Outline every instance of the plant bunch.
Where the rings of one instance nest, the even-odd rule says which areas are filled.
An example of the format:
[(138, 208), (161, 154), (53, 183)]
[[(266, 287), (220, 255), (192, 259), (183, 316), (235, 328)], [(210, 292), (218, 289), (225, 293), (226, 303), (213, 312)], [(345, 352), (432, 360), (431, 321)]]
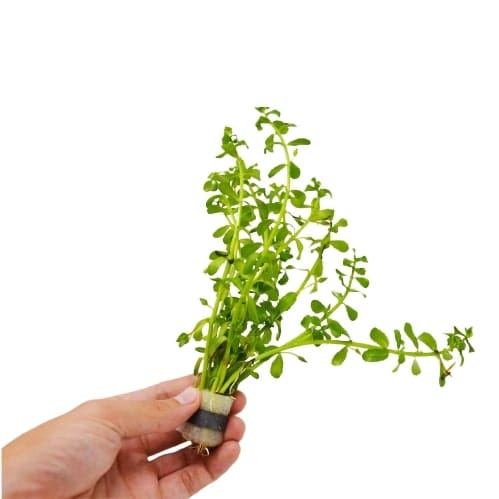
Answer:
[[(417, 376), (421, 371), (418, 360), (424, 357), (435, 359), (438, 369), (438, 380), (442, 387), (455, 364), (456, 355), (462, 365), (465, 352), (474, 352), (470, 340), (473, 328), (455, 328), (446, 334), (442, 345), (428, 332), (416, 333), (409, 322), (389, 335), (377, 327), (371, 328), (369, 342), (353, 340), (346, 324), (338, 321), (338, 312), (344, 310), (348, 321), (356, 321), (358, 313), (351, 303), (352, 296), (363, 295), (370, 282), (366, 276), (367, 258), (358, 254), (338, 233), (347, 226), (347, 219), (338, 217), (330, 204), (331, 193), (315, 176), (300, 188), (298, 182), (302, 171), (295, 161), (300, 149), (310, 144), (309, 139), (293, 135), (295, 125), (282, 121), (279, 110), (258, 106), (257, 129), (265, 133), (263, 153), (277, 158), (264, 176), (258, 164), (248, 164), (243, 157), (247, 144), (226, 127), (223, 134), (219, 158), (229, 159), (228, 169), (210, 174), (204, 186), (208, 196), (206, 203), (207, 212), (221, 217), (223, 222), (212, 235), (218, 243), (210, 254), (206, 272), (213, 282), (214, 296), (212, 300), (200, 299), (209, 311), (189, 332), (181, 333), (177, 340), (181, 347), (191, 341), (198, 343), (196, 351), (200, 353), (193, 372), (199, 376), (199, 388), (222, 394), (232, 395), (243, 380), (250, 376), (256, 378), (261, 365), (270, 361), (270, 373), (277, 378), (281, 376), (285, 356), (292, 356), (301, 361), (306, 361), (295, 349), (309, 345), (329, 345), (336, 348), (331, 362), (335, 366), (342, 365), (351, 351), (367, 362), (380, 362), (392, 356), (397, 360), (393, 372), (410, 359), (412, 373)], [(290, 339), (281, 339), (283, 317), (302, 300), (310, 300), (306, 305), (307, 313), (300, 318), (300, 333)], [(331, 281), (335, 279), (329, 301), (307, 298)], [(341, 257), (332, 272), (329, 254)]]

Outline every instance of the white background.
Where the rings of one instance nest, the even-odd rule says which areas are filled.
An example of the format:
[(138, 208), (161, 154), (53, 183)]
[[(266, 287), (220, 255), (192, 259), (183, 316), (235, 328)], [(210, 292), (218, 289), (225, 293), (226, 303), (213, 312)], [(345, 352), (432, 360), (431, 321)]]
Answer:
[(188, 347), (179, 351), (174, 339), (204, 313), (197, 298), (210, 292), (204, 268), (213, 243), (210, 235), (217, 222), (205, 214), (202, 186), (207, 173), (224, 166), (215, 160), (223, 127), (229, 124), (252, 144), (251, 153), (258, 160), (260, 144), (252, 129), (257, 104), (275, 106), (314, 143), (299, 159), (305, 177), (316, 176), (335, 191), (335, 209), (351, 223), (343, 236), (369, 257), (370, 296), (358, 305), (362, 316), (350, 329), (363, 340), (372, 324), (390, 330), (407, 320), (438, 335), (456, 326), (474, 325), (476, 351), (440, 390), (435, 365), (424, 361), (419, 379), (406, 372), (391, 374), (392, 364), (367, 365), (352, 356), (340, 369), (330, 366), (331, 350), (304, 352), (310, 364), (287, 361), (282, 379), (275, 381), (265, 371), (259, 381), (247, 381), (246, 433), (239, 462), (220, 481), (198, 495), (204, 498), (304, 497), (343, 498), (497, 497), (498, 410), (491, 405), (497, 401), (497, 281), (498, 150), (498, 17), (493, 1), (266, 2), (3, 1), (0, 10), (0, 239), (0, 315), (2, 402), (1, 443), (84, 400), (127, 391), (190, 372), (196, 355)]

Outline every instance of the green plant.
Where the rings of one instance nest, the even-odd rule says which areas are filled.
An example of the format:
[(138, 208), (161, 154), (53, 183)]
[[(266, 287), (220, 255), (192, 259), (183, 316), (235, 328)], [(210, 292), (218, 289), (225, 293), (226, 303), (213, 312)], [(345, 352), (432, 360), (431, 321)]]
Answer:
[[(422, 371), (417, 360), (426, 357), (434, 358), (438, 366), (438, 381), (442, 387), (455, 364), (453, 359), (457, 356), (462, 365), (465, 352), (474, 352), (470, 342), (472, 328), (459, 329), (455, 327), (448, 333), (443, 347), (429, 332), (415, 333), (410, 323), (394, 331), (392, 340), (380, 329), (375, 327), (370, 330), (370, 342), (353, 340), (344, 324), (340, 323), (335, 314), (343, 309), (351, 322), (356, 320), (358, 313), (350, 303), (353, 295), (362, 295), (369, 284), (366, 272), (367, 257), (358, 255), (338, 234), (348, 224), (346, 219), (336, 217), (335, 211), (327, 203), (332, 193), (314, 177), (302, 188), (296, 187), (301, 171), (295, 160), (300, 148), (310, 145), (309, 139), (297, 137), (287, 139), (296, 125), (282, 121), (278, 110), (258, 106), (257, 130), (267, 131), (264, 143), (264, 154), (281, 156), (279, 162), (270, 168), (266, 183), (257, 164), (247, 165), (241, 153), (247, 145), (226, 126), (222, 139), (222, 151), (217, 158), (230, 158), (230, 167), (224, 171), (211, 173), (203, 188), (209, 195), (206, 205), (208, 213), (223, 216), (224, 222), (213, 234), (218, 246), (209, 256), (209, 263), (205, 271), (212, 279), (215, 296), (211, 302), (202, 297), (200, 302), (211, 310), (191, 331), (180, 334), (177, 340), (181, 347), (192, 340), (198, 343), (196, 349), (200, 354), (193, 371), (199, 375), (200, 389), (227, 395), (233, 394), (243, 380), (250, 376), (258, 378), (258, 370), (263, 363), (270, 362), (270, 373), (277, 378), (281, 376), (285, 356), (289, 355), (305, 361), (295, 350), (308, 345), (329, 345), (338, 347), (331, 360), (334, 366), (342, 365), (351, 350), (367, 362), (378, 362), (394, 356), (396, 361), (395, 371), (410, 358), (412, 374), (417, 375)], [(301, 333), (288, 340), (281, 340), (283, 316), (299, 301), (320, 288), (334, 275), (337, 288), (332, 291), (330, 303), (313, 298), (307, 306), (308, 312), (301, 319)], [(328, 254), (343, 255), (337, 268), (331, 273)]]

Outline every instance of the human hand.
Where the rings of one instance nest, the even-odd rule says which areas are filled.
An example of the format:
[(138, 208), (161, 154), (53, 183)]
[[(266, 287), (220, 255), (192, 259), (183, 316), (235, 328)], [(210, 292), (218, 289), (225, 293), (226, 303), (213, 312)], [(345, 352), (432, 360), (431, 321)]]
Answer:
[(195, 377), (187, 376), (134, 392), (110, 398), (86, 402), (66, 414), (47, 422), (15, 439), (3, 449), (3, 499), (111, 498), (115, 499), (138, 498), (188, 498), (223, 474), (236, 460), (240, 452), (239, 442), (244, 432), (244, 423), (235, 415), (245, 406), (245, 397), (241, 393), (237, 394), (226, 430), (224, 442), (207, 457), (197, 455), (196, 449), (188, 447), (148, 461), (148, 457), (184, 442), (175, 428), (185, 421), (200, 407), (200, 393), (192, 387)]

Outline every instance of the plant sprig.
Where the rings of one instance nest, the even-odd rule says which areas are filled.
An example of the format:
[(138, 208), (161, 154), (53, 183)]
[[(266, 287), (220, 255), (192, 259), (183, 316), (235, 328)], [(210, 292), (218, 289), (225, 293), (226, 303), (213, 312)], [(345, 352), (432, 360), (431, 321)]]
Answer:
[[(306, 361), (293, 350), (308, 345), (335, 345), (339, 347), (330, 361), (335, 367), (343, 364), (351, 350), (368, 362), (379, 362), (393, 356), (398, 360), (394, 372), (409, 358), (413, 375), (421, 374), (418, 358), (433, 357), (439, 365), (439, 382), (442, 387), (455, 364), (453, 359), (457, 355), (462, 365), (465, 352), (474, 352), (471, 344), (472, 328), (459, 329), (454, 327), (444, 346), (439, 346), (434, 336), (427, 332), (416, 334), (410, 323), (394, 331), (392, 340), (379, 328), (371, 328), (369, 342), (354, 341), (343, 324), (332, 316), (343, 309), (350, 321), (355, 321), (359, 314), (350, 301), (355, 294), (363, 294), (369, 283), (366, 272), (367, 257), (358, 255), (338, 233), (348, 225), (346, 218), (338, 218), (330, 204), (331, 192), (314, 177), (301, 189), (296, 185), (302, 171), (295, 161), (300, 149), (311, 144), (309, 139), (297, 136), (288, 139), (296, 125), (282, 121), (279, 110), (258, 106), (257, 130), (265, 132), (264, 153), (281, 158), (269, 171), (265, 182), (258, 164), (248, 165), (241, 154), (248, 145), (236, 136), (229, 126), (224, 129), (219, 158), (228, 158), (231, 164), (225, 171), (211, 173), (203, 186), (209, 197), (206, 202), (207, 214), (217, 214), (225, 220), (213, 233), (218, 247), (209, 254), (209, 263), (205, 270), (213, 282), (214, 298), (211, 303), (204, 297), (200, 302), (211, 310), (209, 314), (200, 320), (191, 331), (180, 334), (177, 340), (181, 347), (192, 340), (200, 344), (195, 348), (201, 355), (195, 364), (194, 373), (200, 376), (200, 388), (223, 394), (233, 394), (242, 381), (250, 376), (258, 378), (258, 370), (263, 363), (270, 361), (270, 373), (277, 378), (282, 375), (285, 354)], [(331, 303), (312, 298), (309, 311), (301, 320), (301, 332), (288, 341), (281, 341), (283, 316), (300, 300), (321, 288), (335, 274), (337, 285), (331, 292)], [(327, 269), (326, 254), (344, 254), (334, 274)]]

